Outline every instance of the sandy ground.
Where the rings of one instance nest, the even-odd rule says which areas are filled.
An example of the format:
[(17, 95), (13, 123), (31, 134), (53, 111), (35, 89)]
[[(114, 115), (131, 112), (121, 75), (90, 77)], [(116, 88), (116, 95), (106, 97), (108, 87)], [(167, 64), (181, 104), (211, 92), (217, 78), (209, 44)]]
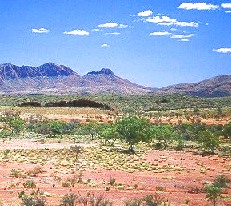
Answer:
[[(83, 182), (74, 184), (74, 187), (63, 187), (62, 182), (72, 178), (77, 178), (80, 173), (79, 169), (75, 169), (63, 166), (58, 167), (54, 165), (52, 161), (48, 162), (44, 165), (29, 163), (20, 163), (12, 161), (8, 159), (4, 161), (0, 162), (0, 200), (4, 206), (18, 206), (22, 203), (18, 197), (18, 193), (23, 190), (27, 193), (38, 189), (45, 192), (47, 206), (58, 206), (61, 199), (65, 194), (72, 193), (78, 194), (85, 196), (89, 193), (94, 193), (95, 196), (102, 195), (106, 198), (111, 200), (114, 204), (119, 206), (124, 204), (127, 199), (142, 197), (147, 195), (156, 193), (170, 202), (172, 206), (194, 205), (205, 206), (209, 206), (212, 204), (206, 200), (205, 195), (202, 189), (204, 184), (212, 182), (217, 175), (223, 174), (231, 179), (231, 157), (219, 157), (216, 155), (203, 157), (199, 155), (194, 155), (190, 152), (176, 151), (161, 151), (153, 150), (145, 155), (146, 159), (150, 164), (168, 168), (167, 170), (155, 170), (135, 172), (129, 172), (117, 170), (107, 170), (100, 166), (95, 169), (85, 169), (81, 170)], [(37, 141), (23, 139), (19, 141), (8, 141), (0, 143), (0, 150), (35, 149), (58, 149), (67, 148), (73, 145), (72, 143), (41, 143)], [(13, 169), (25, 171), (32, 170), (37, 167), (41, 167), (43, 172), (35, 176), (17, 177), (12, 177), (11, 172)], [(218, 202), (218, 206), (231, 206), (231, 188), (223, 190), (223, 199)], [(33, 189), (24, 188), (23, 183), (27, 180), (33, 180), (36, 184), (37, 188)], [(115, 178), (116, 185), (109, 185), (110, 178)], [(81, 144), (81, 146), (90, 147), (94, 147), (97, 145), (87, 144)], [(173, 171), (171, 167), (175, 168)]]

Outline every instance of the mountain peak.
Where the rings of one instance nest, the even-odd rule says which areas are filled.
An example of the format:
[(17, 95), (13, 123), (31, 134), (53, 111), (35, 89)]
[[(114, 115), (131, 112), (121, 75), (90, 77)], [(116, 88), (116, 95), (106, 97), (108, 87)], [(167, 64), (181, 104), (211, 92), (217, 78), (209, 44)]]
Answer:
[(108, 68), (103, 68), (99, 71), (92, 71), (87, 73), (87, 75), (103, 75), (114, 76), (114, 72), (113, 72)]
[(11, 63), (2, 63), (4, 64), (0, 64), (0, 67), (12, 67), (17, 66)]
[(46, 63), (38, 67), (26, 66), (19, 67), (10, 63), (3, 63), (5, 64), (0, 64), (0, 76), (2, 80), (5, 79), (15, 79), (20, 78), (45, 76), (48, 77), (63, 76), (67, 76), (71, 75), (76, 74), (75, 72), (68, 67), (51, 63)]

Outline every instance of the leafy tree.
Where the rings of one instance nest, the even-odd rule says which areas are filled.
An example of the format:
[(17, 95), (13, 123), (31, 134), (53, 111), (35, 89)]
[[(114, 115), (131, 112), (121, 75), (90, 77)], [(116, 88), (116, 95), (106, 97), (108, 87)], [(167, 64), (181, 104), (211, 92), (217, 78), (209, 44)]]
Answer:
[(77, 124), (73, 123), (68, 123), (61, 121), (43, 121), (41, 122), (37, 122), (31, 123), (28, 125), (28, 129), (33, 132), (46, 135), (46, 134), (52, 137), (53, 136), (61, 135), (66, 134), (70, 134), (74, 133), (74, 132), (76, 128)]
[(10, 114), (7, 113), (5, 114), (0, 117), (0, 121), (3, 122), (8, 125), (8, 126), (12, 132), (13, 133), (17, 134), (23, 130), (24, 130), (25, 126), (25, 124), (24, 120), (19, 117), (20, 116), (16, 114), (16, 115), (10, 113)]
[(214, 186), (222, 188), (227, 188), (229, 183), (231, 182), (231, 180), (229, 178), (224, 175), (219, 175), (219, 177), (218, 175), (214, 181)]
[(231, 138), (231, 123), (230, 123), (226, 125), (225, 125), (223, 130), (223, 134), (225, 138)]
[(91, 140), (95, 139), (94, 138), (98, 133), (99, 128), (99, 124), (95, 121), (92, 120), (86, 124), (82, 126), (82, 131), (83, 133), (91, 136)]
[(114, 142), (115, 139), (118, 138), (118, 132), (117, 134), (115, 125), (106, 125), (102, 126), (99, 130), (99, 134), (101, 138), (105, 141), (105, 143), (104, 141), (105, 145), (111, 140)]
[(209, 184), (211, 185), (208, 185), (205, 187), (206, 197), (207, 198), (212, 202), (213, 206), (216, 206), (217, 200), (220, 198), (221, 194), (222, 191), (220, 187), (215, 186), (214, 184)]
[(129, 145), (129, 152), (134, 153), (134, 145), (141, 141), (148, 141), (150, 136), (150, 125), (146, 119), (135, 117), (137, 116), (129, 116), (123, 118), (116, 123), (116, 132), (118, 133), (118, 137), (122, 140), (126, 141)]
[(198, 140), (201, 145), (202, 150), (206, 151), (205, 152), (213, 154), (215, 149), (218, 147), (219, 147), (219, 137), (216, 135), (207, 130), (200, 132), (199, 135), (199, 140)]
[(170, 142), (171, 143), (177, 137), (177, 133), (176, 133), (171, 125), (157, 125), (159, 126), (153, 125), (151, 128), (151, 134), (154, 139), (158, 140), (158, 142), (156, 146), (159, 148), (166, 148)]

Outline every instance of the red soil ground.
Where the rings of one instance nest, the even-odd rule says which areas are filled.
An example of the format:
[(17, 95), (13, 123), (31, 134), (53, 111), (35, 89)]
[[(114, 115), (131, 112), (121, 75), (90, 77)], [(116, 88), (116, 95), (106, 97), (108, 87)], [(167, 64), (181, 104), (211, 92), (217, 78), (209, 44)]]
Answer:
[[(106, 170), (99, 167), (96, 169), (82, 171), (84, 183), (89, 179), (92, 184), (76, 183), (74, 187), (62, 187), (62, 182), (69, 178), (78, 176), (79, 171), (66, 167), (56, 167), (51, 161), (40, 167), (45, 171), (35, 177), (23, 177), (17, 178), (10, 175), (12, 169), (19, 169), (27, 171), (39, 166), (31, 163), (16, 163), (9, 160), (0, 163), (0, 200), (4, 206), (17, 206), (21, 204), (21, 200), (18, 197), (18, 192), (23, 190), (28, 194), (34, 189), (27, 189), (23, 187), (23, 183), (29, 179), (33, 179), (37, 187), (46, 194), (47, 206), (58, 206), (63, 195), (72, 192), (78, 194), (85, 195), (90, 192), (96, 195), (102, 195), (113, 202), (117, 206), (124, 205), (125, 200), (133, 198), (143, 197), (149, 194), (155, 194), (155, 192), (170, 202), (172, 206), (181, 206), (185, 205), (196, 206), (209, 206), (213, 204), (206, 200), (206, 195), (202, 189), (205, 184), (213, 181), (217, 175), (223, 174), (231, 180), (231, 157), (206, 156), (194, 155), (190, 152), (176, 151), (158, 151), (154, 150), (146, 154), (146, 159), (151, 164), (171, 168), (171, 165), (175, 167), (175, 170), (164, 171), (159, 170), (136, 172), (131, 173), (123, 171), (118, 171)], [(222, 195), (224, 198), (218, 201), (218, 206), (231, 206), (231, 188), (224, 190)], [(111, 178), (115, 178), (116, 184), (122, 185), (121, 187), (111, 186), (108, 183)], [(39, 148), (45, 147), (53, 148), (57, 148), (55, 144), (41, 144)], [(22, 144), (24, 145), (28, 144), (31, 148), (37, 148), (38, 144), (34, 145), (29, 141)], [(10, 145), (10, 149), (17, 149), (19, 145)], [(5, 145), (0, 145), (0, 149), (5, 149)], [(105, 188), (111, 188), (106, 192)], [(3, 143), (6, 144), (13, 144), (11, 143)], [(67, 146), (66, 144), (61, 146)]]

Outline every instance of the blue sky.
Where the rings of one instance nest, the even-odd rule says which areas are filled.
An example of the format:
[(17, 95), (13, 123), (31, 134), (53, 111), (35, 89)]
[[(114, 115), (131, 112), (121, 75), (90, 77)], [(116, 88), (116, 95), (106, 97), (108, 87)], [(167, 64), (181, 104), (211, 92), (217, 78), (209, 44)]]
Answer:
[(231, 2), (225, 1), (166, 0), (52, 0), (0, 0), (0, 63), (12, 63), (20, 66), (25, 65), (38, 66), (47, 62), (52, 62), (68, 66), (80, 74), (83, 75), (90, 71), (108, 67), (117, 75), (143, 85), (154, 87), (160, 87), (178, 83), (195, 82), (221, 74), (231, 74)]

